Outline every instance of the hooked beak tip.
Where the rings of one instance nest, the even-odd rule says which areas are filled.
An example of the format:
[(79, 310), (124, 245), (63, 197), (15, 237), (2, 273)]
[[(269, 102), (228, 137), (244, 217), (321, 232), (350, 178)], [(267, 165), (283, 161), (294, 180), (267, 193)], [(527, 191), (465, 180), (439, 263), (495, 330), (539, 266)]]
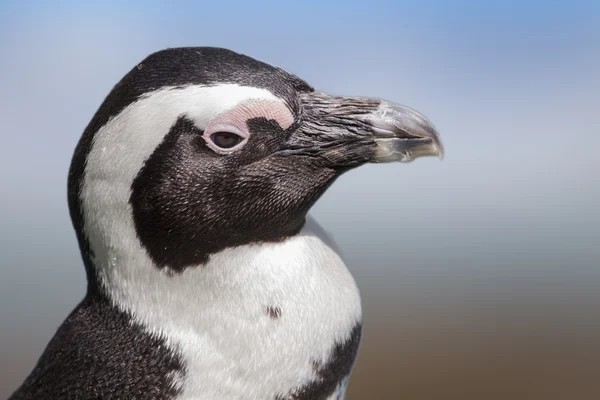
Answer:
[(444, 147), (439, 137), (439, 135), (436, 130), (436, 138), (433, 142), (433, 151), (437, 152), (437, 155), (440, 161), (444, 161)]
[(378, 108), (369, 118), (372, 128), (376, 146), (372, 161), (377, 163), (384, 162), (409, 162), (419, 157), (430, 156), (437, 156), (442, 161), (444, 157), (444, 148), (438, 132), (432, 123), (424, 116), (411, 108), (389, 102), (383, 101)]

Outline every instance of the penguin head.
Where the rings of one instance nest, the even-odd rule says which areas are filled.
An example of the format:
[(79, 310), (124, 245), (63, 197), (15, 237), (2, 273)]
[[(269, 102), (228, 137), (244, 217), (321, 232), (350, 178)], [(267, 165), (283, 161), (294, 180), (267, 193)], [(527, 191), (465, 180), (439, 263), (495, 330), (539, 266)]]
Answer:
[(420, 114), (406, 107), (378, 99), (332, 96), (316, 91), (303, 80), (278, 68), (229, 50), (214, 48), (175, 48), (154, 53), (132, 69), (111, 91), (84, 132), (74, 154), (69, 175), (69, 207), (91, 280), (100, 254), (117, 254), (103, 259), (106, 268), (128, 263), (127, 253), (145, 252), (156, 268), (177, 272), (206, 263), (212, 255), (228, 247), (281, 241), (300, 232), (309, 209), (339, 175), (368, 162), (409, 161), (419, 156), (442, 155), (442, 145), (432, 124)]

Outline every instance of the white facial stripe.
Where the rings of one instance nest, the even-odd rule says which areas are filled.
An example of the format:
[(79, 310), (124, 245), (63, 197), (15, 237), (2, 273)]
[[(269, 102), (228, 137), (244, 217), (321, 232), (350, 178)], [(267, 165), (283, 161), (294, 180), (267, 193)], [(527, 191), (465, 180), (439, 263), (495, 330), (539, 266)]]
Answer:
[(230, 84), (211, 86), (192, 86), (181, 88), (166, 87), (146, 95), (128, 106), (117, 115), (113, 117), (95, 134), (91, 150), (87, 159), (81, 194), (85, 233), (95, 256), (94, 262), (101, 279), (115, 268), (116, 264), (125, 265), (135, 261), (130, 259), (134, 255), (126, 253), (120, 255), (125, 259), (115, 260), (110, 258), (115, 248), (124, 247), (145, 255), (145, 251), (137, 239), (129, 203), (132, 183), (145, 162), (164, 138), (179, 116), (185, 114), (200, 129), (204, 129), (215, 116), (225, 112), (244, 102), (255, 99), (284, 102), (267, 90)]
[[(81, 194), (85, 233), (92, 249), (93, 259), (100, 281), (115, 306), (129, 313), (151, 333), (165, 338), (169, 347), (180, 353), (186, 364), (187, 374), (180, 383), (182, 392), (178, 399), (219, 398), (237, 398), (242, 399), (271, 398), (316, 378), (312, 363), (314, 359), (324, 362), (329, 357), (334, 342), (344, 340), (361, 316), (360, 299), (354, 281), (339, 256), (319, 238), (306, 232), (282, 243), (239, 247), (218, 252), (206, 266), (186, 269), (181, 275), (170, 276), (155, 267), (137, 237), (129, 201), (132, 183), (147, 158), (151, 155), (180, 115), (185, 114), (202, 130), (217, 116), (249, 100), (281, 101), (266, 90), (230, 85), (209, 87), (194, 86), (181, 89), (161, 89), (145, 96), (111, 119), (96, 134), (87, 160)], [(267, 305), (281, 308), (281, 317), (275, 322), (264, 313)], [(286, 117), (276, 117), (284, 126)]]

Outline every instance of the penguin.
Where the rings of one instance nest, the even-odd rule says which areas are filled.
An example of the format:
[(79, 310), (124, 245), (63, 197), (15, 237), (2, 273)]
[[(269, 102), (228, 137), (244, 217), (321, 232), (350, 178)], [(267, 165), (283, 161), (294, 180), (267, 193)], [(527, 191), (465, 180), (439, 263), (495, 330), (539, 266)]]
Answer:
[(314, 90), (308, 83), (280, 68), (230, 50), (210, 46), (163, 49), (146, 57), (114, 86), (85, 129), (75, 149), (68, 176), (68, 206), (87, 275), (87, 295), (60, 326), (28, 377), (9, 399), (260, 400), (342, 400), (358, 353), (362, 329), (360, 293), (342, 258), (307, 212), (339, 175), (367, 163), (407, 162), (421, 156), (443, 156), (443, 146), (434, 125), (421, 114), (407, 107), (380, 99), (336, 96)]

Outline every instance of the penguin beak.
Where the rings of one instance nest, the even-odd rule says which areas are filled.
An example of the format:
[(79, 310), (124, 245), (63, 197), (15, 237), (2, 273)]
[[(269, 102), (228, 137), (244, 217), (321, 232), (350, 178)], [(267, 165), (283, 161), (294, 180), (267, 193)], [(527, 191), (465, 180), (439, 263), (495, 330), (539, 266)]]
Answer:
[(438, 133), (433, 124), (421, 114), (410, 108), (382, 100), (376, 111), (367, 115), (366, 120), (371, 126), (372, 134), (376, 145), (370, 161), (375, 163), (394, 162), (409, 162), (419, 157), (428, 156), (436, 156), (443, 160), (444, 150)]
[(387, 101), (376, 99), (332, 96), (317, 92), (303, 94), (301, 98), (303, 113), (302, 133), (295, 141), (296, 149), (302, 148), (302, 153), (316, 155), (328, 166), (350, 168), (366, 163), (409, 162), (419, 157), (436, 156), (443, 160), (444, 149), (438, 133), (433, 124), (424, 116), (411, 108)]

